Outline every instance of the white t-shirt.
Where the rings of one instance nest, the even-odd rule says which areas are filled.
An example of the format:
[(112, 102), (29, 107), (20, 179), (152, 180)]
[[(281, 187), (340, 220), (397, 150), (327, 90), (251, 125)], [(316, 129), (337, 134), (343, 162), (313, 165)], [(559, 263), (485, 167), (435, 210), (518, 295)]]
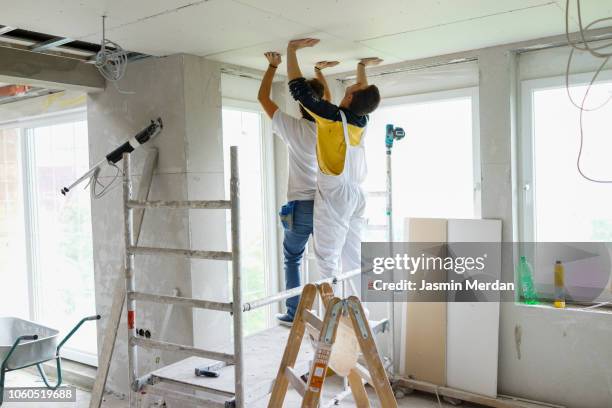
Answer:
[(287, 197), (288, 201), (299, 200), (314, 200), (316, 185), (316, 178), (318, 167), (316, 156), (316, 124), (302, 118), (298, 119), (277, 109), (272, 120), (272, 126), (273, 132), (283, 139), (287, 145), (288, 149), (288, 182)]

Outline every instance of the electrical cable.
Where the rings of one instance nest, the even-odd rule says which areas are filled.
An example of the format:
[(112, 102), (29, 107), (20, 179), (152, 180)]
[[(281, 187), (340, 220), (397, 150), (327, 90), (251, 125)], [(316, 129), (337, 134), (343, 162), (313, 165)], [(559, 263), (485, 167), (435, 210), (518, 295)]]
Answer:
[(125, 74), (128, 62), (128, 52), (123, 49), (120, 45), (106, 38), (105, 24), (106, 16), (102, 16), (102, 39), (100, 51), (96, 54), (95, 65), (102, 76), (108, 81), (113, 83), (119, 93), (126, 94), (132, 94), (135, 92), (123, 91), (118, 87), (117, 82), (121, 80)]
[[(571, 48), (566, 67), (565, 76), (565, 82), (566, 92), (571, 103), (580, 111), (579, 118), (579, 126), (580, 138), (578, 154), (576, 162), (577, 169), (580, 176), (589, 181), (597, 183), (612, 183), (612, 180), (597, 179), (586, 175), (582, 169), (581, 165), (584, 143), (584, 112), (590, 112), (598, 110), (604, 107), (612, 100), (612, 95), (599, 105), (592, 108), (586, 108), (587, 99), (594, 84), (603, 69), (607, 64), (612, 56), (612, 52), (599, 52), (607, 48), (612, 48), (612, 41), (593, 47), (589, 44), (589, 40), (585, 36), (585, 31), (590, 29), (594, 26), (603, 22), (612, 21), (612, 16), (598, 19), (593, 21), (585, 26), (583, 24), (580, 0), (576, 0), (577, 12), (577, 16), (579, 28), (580, 42), (574, 42), (570, 37), (569, 24), (570, 0), (566, 0), (565, 21), (565, 26), (566, 36), (568, 44)], [(569, 81), (572, 60), (575, 51), (587, 52), (592, 56), (599, 59), (604, 59), (592, 77), (588, 85), (580, 104), (576, 102), (571, 94)]]

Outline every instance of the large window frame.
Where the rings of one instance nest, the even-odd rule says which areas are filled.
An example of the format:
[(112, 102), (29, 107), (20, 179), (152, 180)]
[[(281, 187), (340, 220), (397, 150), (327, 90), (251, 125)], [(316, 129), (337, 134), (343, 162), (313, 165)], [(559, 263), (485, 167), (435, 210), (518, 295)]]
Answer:
[[(260, 126), (261, 144), (260, 161), (263, 178), (262, 182), (263, 218), (264, 234), (263, 238), (264, 252), (264, 277), (266, 284), (266, 297), (279, 291), (279, 279), (278, 260), (276, 201), (275, 178), (274, 138), (271, 123), (258, 103), (232, 98), (222, 97), (222, 108), (224, 108), (260, 114)], [(274, 304), (267, 307), (266, 328), (272, 327), (275, 323), (274, 314), (278, 312), (278, 305)], [(239, 154), (249, 154), (246, 152), (239, 152)]]
[[(535, 183), (534, 120), (534, 92), (563, 88), (568, 80), (570, 86), (588, 86), (592, 79), (595, 72), (585, 72), (567, 75), (560, 75), (524, 80), (520, 82), (520, 93), (518, 102), (519, 108), (519, 130), (516, 162), (518, 173), (516, 189), (518, 201), (517, 209), (518, 221), (517, 225), (519, 242), (526, 243), (536, 242), (536, 203), (535, 192), (537, 187)], [(612, 82), (612, 69), (601, 70), (597, 78), (597, 82)], [(609, 292), (601, 294), (599, 299), (603, 302), (612, 302), (612, 287), (608, 287)], [(521, 255), (534, 256), (532, 246), (520, 246)], [(544, 297), (540, 300), (552, 301), (552, 297)], [(579, 96), (573, 96), (577, 101), (581, 100)], [(596, 305), (592, 301), (586, 305)]]
[[(37, 258), (40, 244), (34, 237), (38, 236), (38, 214), (35, 172), (34, 153), (35, 149), (33, 129), (42, 127), (74, 122), (79, 122), (88, 120), (85, 107), (5, 122), (0, 124), (0, 129), (17, 129), (20, 146), (21, 179), (20, 192), (23, 199), (23, 223), (25, 231), (24, 236), (27, 287), (28, 293), (28, 319), (36, 321), (42, 316), (41, 291), (45, 288), (40, 288), (41, 275), (40, 266)], [(94, 366), (98, 366), (98, 358), (97, 353), (94, 354), (71, 348), (69, 342), (63, 349), (63, 357)]]
[[(536, 238), (535, 229), (535, 202), (534, 167), (535, 163), (534, 150), (534, 123), (533, 100), (534, 92), (550, 89), (557, 89), (566, 85), (566, 76), (553, 76), (541, 78), (525, 80), (521, 82), (520, 105), (520, 133), (518, 139), (518, 184), (517, 188), (518, 194), (519, 238), (521, 242), (535, 242)], [(570, 86), (584, 86), (589, 84), (593, 77), (593, 73), (569, 74), (569, 80)], [(598, 81), (612, 81), (612, 70), (603, 70), (598, 77)]]

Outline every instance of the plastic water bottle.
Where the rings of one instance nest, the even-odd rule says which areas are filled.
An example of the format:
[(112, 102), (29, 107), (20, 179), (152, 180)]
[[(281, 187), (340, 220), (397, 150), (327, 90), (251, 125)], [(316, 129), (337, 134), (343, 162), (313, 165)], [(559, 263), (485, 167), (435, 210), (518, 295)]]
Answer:
[(519, 262), (518, 269), (521, 292), (521, 301), (526, 304), (538, 304), (538, 298), (534, 286), (532, 269), (530, 265), (527, 261), (525, 256), (521, 256)]

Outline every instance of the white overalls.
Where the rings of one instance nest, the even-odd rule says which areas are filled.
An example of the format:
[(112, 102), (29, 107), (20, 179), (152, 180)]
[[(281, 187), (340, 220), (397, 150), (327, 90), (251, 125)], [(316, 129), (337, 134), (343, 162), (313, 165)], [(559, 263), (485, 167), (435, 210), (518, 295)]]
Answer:
[[(346, 152), (343, 171), (338, 175), (325, 174), (319, 169), (317, 176), (317, 190), (315, 194), (314, 211), (314, 249), (318, 267), (322, 278), (332, 277), (338, 274), (341, 270), (345, 272), (361, 267), (361, 253), (360, 249), (362, 232), (364, 225), (365, 195), (361, 186), (366, 176), (367, 171), (364, 144), (365, 129), (358, 146), (351, 146), (349, 138), (348, 126), (345, 114), (340, 110), (346, 147)], [(354, 280), (359, 291), (360, 277)], [(354, 295), (360, 296), (360, 292)]]

